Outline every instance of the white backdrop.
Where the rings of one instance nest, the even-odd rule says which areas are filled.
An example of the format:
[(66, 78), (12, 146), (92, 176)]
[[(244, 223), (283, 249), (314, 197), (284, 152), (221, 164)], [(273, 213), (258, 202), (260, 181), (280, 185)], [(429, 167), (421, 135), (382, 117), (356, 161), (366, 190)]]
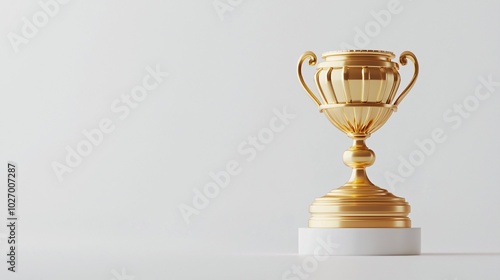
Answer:
[[(7, 264), (0, 266), (0, 274), (11, 279), (81, 279), (116, 279), (125, 269), (137, 279), (146, 279), (151, 258), (165, 261), (164, 266), (177, 267), (175, 278), (155, 274), (157, 279), (189, 279), (188, 272), (180, 269), (203, 255), (275, 255), (296, 253), (297, 228), (307, 226), (308, 208), (313, 199), (346, 182), (351, 171), (340, 161), (343, 152), (351, 142), (321, 115), (299, 84), (295, 72), (297, 60), (306, 49), (318, 53), (345, 48), (390, 50), (398, 54), (409, 49), (420, 61), (420, 75), (412, 91), (386, 125), (368, 140), (368, 146), (377, 153), (377, 162), (367, 170), (373, 182), (410, 201), (412, 225), (423, 229), (422, 250), (427, 253), (500, 253), (500, 191), (495, 175), (500, 164), (498, 124), (500, 100), (499, 5), (496, 1), (266, 1), (219, 0), (195, 1), (107, 1), (3, 0), (0, 5), (0, 94), (0, 144), (1, 180), (6, 181), (6, 161), (15, 161), (19, 167), (18, 206), (18, 273), (7, 272)], [(441, 142), (421, 148), (417, 143), (431, 138), (435, 130), (441, 131)], [(6, 224), (6, 185), (0, 196), (0, 217)], [(0, 252), (7, 252), (7, 227), (0, 227)], [(402, 67), (403, 86), (409, 81), (413, 68)], [(275, 270), (278, 280), (287, 262)], [(306, 77), (312, 77), (313, 68), (306, 70)], [(264, 264), (258, 268), (275, 271)]]

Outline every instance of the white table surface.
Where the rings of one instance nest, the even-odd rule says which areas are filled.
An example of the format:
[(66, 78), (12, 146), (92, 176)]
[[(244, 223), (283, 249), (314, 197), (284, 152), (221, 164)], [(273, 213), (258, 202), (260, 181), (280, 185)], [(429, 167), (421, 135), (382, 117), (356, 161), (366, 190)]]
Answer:
[[(470, 253), (466, 254), (428, 253), (418, 256), (340, 257), (329, 257), (325, 260), (317, 262), (317, 267), (307, 266), (307, 257), (294, 255), (256, 255), (174, 255), (167, 252), (124, 252), (114, 252), (39, 252), (24, 257), (17, 273), (8, 273), (3, 268), (0, 273), (0, 279), (69, 279), (73, 280), (84, 279), (128, 280), (155, 279), (232, 279), (238, 280), (247, 279), (251, 280), (278, 279), (330, 279), (353, 280), (357, 279), (438, 280), (459, 280), (472, 279), (477, 280), (500, 279), (500, 253)], [(294, 267), (300, 269), (301, 273), (294, 273)], [(303, 264), (308, 267), (304, 270)]]

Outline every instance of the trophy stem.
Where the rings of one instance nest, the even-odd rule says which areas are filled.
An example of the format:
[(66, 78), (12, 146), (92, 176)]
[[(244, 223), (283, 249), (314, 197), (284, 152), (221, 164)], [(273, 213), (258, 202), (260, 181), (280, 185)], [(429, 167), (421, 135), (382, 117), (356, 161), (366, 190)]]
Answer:
[(369, 136), (351, 136), (353, 139), (353, 144), (349, 149), (345, 151), (343, 156), (343, 160), (345, 164), (353, 169), (351, 177), (345, 186), (360, 187), (367, 187), (376, 186), (368, 179), (365, 168), (371, 166), (375, 161), (375, 153), (365, 145), (365, 139)]
[(345, 185), (348, 185), (354, 187), (364, 187), (375, 186), (369, 179), (366, 173), (366, 169), (362, 168), (358, 168), (360, 169), (353, 169), (351, 176), (349, 180)]

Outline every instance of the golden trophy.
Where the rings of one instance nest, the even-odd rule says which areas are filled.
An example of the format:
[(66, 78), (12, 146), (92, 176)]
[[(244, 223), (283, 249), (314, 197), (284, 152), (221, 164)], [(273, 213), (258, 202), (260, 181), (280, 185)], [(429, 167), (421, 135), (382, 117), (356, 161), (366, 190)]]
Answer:
[[(353, 140), (353, 145), (343, 153), (343, 162), (353, 169), (351, 177), (344, 185), (315, 200), (309, 208), (311, 215), (308, 228), (299, 229), (299, 254), (315, 254), (319, 240), (327, 239), (336, 245), (335, 249), (328, 251), (330, 255), (403, 255), (420, 253), (420, 228), (411, 228), (411, 220), (407, 217), (411, 208), (404, 198), (398, 197), (372, 183), (368, 178), (365, 169), (374, 163), (376, 154), (365, 145), (365, 140), (385, 123), (413, 86), (418, 75), (419, 66), (414, 54), (406, 50), (400, 55), (399, 62), (405, 66), (410, 59), (414, 67), (414, 74), (406, 88), (398, 95), (396, 94), (400, 83), (399, 64), (391, 60), (396, 56), (392, 52), (376, 50), (349, 50), (328, 52), (322, 55), (323, 61), (317, 63), (317, 57), (312, 51), (305, 52), (299, 59), (297, 68), (299, 81), (311, 98), (332, 124)], [(319, 99), (307, 85), (302, 74), (302, 66), (307, 60), (310, 67), (317, 64), (314, 77)]]

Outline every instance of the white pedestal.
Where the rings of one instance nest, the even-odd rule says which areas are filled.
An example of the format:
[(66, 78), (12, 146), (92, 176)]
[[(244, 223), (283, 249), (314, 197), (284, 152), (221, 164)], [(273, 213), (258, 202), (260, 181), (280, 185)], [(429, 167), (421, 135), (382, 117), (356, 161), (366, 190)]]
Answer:
[(299, 254), (304, 255), (338, 255), (355, 255), (359, 256), (366, 255), (416, 255), (420, 254), (421, 248), (421, 232), (420, 228), (299, 228)]

